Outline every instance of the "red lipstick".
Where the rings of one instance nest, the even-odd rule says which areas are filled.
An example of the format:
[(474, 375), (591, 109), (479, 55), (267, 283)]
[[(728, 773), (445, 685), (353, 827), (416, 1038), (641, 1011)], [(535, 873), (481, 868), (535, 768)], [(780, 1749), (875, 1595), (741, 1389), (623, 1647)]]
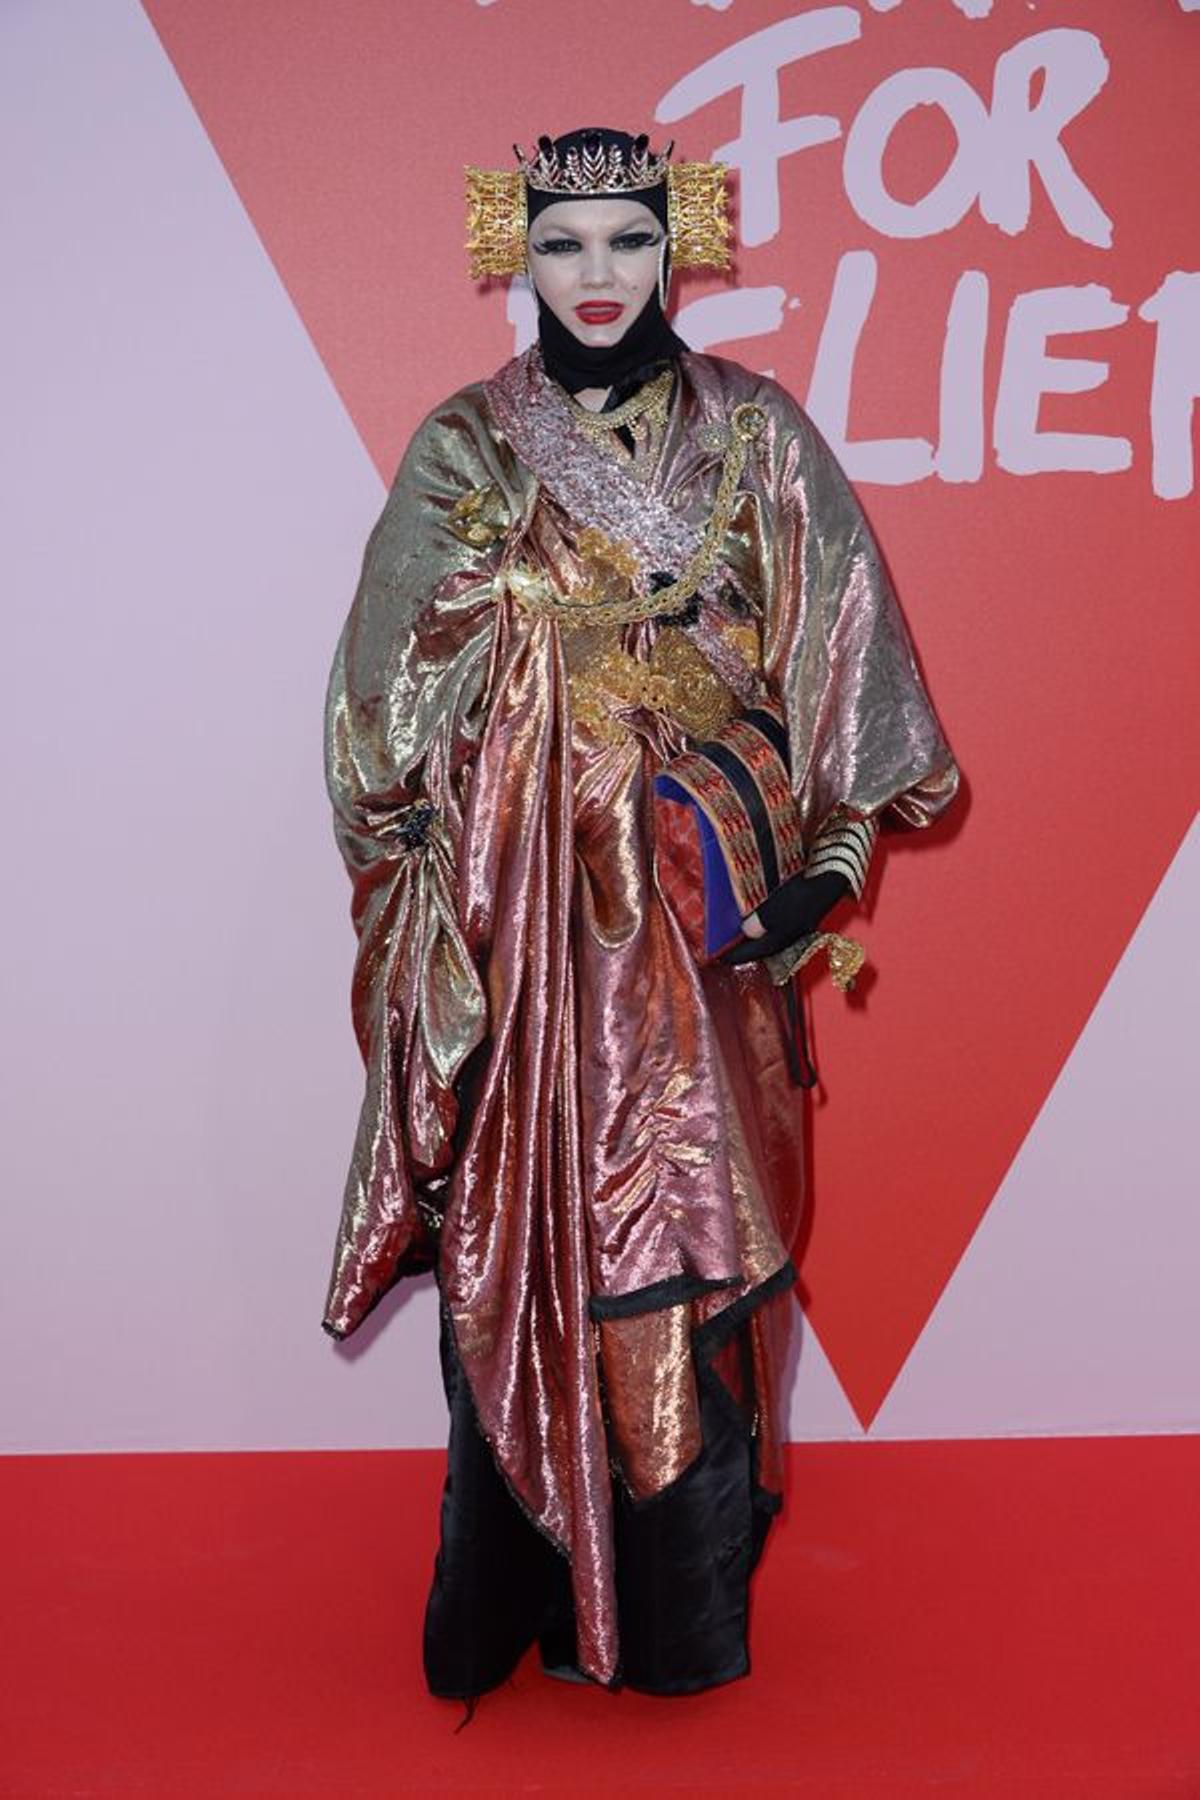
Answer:
[(623, 303), (595, 301), (582, 303), (574, 309), (577, 317), (585, 324), (598, 325), (614, 322), (624, 310)]

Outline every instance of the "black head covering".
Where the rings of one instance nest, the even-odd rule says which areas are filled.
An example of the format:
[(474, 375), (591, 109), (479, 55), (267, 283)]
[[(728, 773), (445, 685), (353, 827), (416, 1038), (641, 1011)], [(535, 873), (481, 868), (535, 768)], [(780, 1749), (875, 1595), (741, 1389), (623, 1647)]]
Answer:
[[(539, 343), (546, 371), (571, 394), (585, 388), (612, 388), (605, 407), (611, 408), (688, 347), (668, 324), (655, 287), (641, 311), (617, 343), (611, 346), (586, 346), (552, 312), (537, 293)], [(538, 149), (554, 149), (562, 162), (569, 151), (598, 147), (607, 153), (615, 145), (626, 162), (637, 147), (645, 149), (646, 139), (608, 128), (584, 128), (553, 139), (539, 138)], [(526, 185), (527, 214), (530, 224), (545, 207), (566, 200), (616, 197), (607, 195), (566, 194), (535, 189)], [(666, 181), (628, 195), (648, 207), (666, 228), (668, 221)]]

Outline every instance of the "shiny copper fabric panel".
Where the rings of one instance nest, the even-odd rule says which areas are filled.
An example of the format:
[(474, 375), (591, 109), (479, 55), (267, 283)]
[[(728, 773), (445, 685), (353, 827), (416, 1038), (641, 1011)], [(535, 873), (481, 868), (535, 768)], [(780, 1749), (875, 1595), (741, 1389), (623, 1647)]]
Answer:
[(692, 1351), (693, 1315), (690, 1303), (684, 1302), (632, 1317), (603, 1320), (597, 1327), (612, 1443), (622, 1479), (635, 1498), (645, 1499), (662, 1490), (688, 1468), (701, 1449), (699, 1402)]
[(800, 1316), (790, 1292), (775, 1295), (754, 1313), (747, 1326), (755, 1408), (755, 1432), (757, 1444), (757, 1474), (760, 1484), (771, 1494), (782, 1494), (784, 1481), (783, 1447), (783, 1426), (780, 1385), (782, 1373), (786, 1366), (792, 1333), (802, 1330)]
[(806, 825), (814, 834), (837, 806), (865, 815), (887, 813), (909, 824), (926, 824), (948, 804), (957, 788), (957, 771), (919, 672), (910, 638), (870, 526), (843, 472), (808, 418), (776, 387), (761, 451), (769, 466), (765, 516), (789, 519), (791, 531), (765, 530), (767, 670), (785, 701), (793, 750), (793, 778)]

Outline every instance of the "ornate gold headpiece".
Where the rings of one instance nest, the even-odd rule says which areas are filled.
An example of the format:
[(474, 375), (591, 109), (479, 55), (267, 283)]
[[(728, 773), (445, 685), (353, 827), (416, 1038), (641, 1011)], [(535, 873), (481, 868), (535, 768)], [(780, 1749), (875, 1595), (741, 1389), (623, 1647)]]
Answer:
[(467, 208), (467, 245), (471, 279), (519, 274), (525, 270), (528, 223), (525, 178), (517, 171), (487, 170), (469, 166), (465, 169)]
[(674, 267), (679, 269), (709, 267), (722, 271), (731, 268), (732, 260), (728, 242), (731, 232), (727, 211), (727, 165), (711, 162), (690, 161), (673, 165), (667, 174), (668, 226)]
[(726, 166), (715, 162), (669, 162), (672, 146), (656, 155), (641, 138), (627, 156), (617, 146), (571, 149), (561, 159), (550, 142), (542, 139), (535, 157), (527, 157), (515, 146), (518, 166), (514, 172), (466, 167), (467, 239), (471, 277), (508, 276), (525, 271), (528, 224), (527, 189), (562, 194), (564, 198), (634, 193), (665, 183), (667, 188), (668, 228), (673, 266), (677, 269), (707, 267), (726, 271), (731, 265)]

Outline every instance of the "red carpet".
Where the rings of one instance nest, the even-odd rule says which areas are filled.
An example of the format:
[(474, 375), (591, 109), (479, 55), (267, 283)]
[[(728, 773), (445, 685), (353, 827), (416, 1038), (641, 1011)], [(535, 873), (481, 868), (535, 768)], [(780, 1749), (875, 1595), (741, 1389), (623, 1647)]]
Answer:
[(426, 1697), (419, 1668), (421, 1612), (432, 1555), (442, 1458), (433, 1453), (138, 1455), (7, 1459), (3, 1466), (7, 1667), (0, 1696), (0, 1792), (9, 1796), (157, 1795), (381, 1796), (405, 1793), (793, 1792), (836, 1800), (908, 1800), (908, 1796), (1200, 1797), (1200, 1437), (800, 1446), (792, 1451), (790, 1502), (758, 1579), (751, 1678), (702, 1696), (664, 1701), (547, 1681), (530, 1659), (456, 1736), (461, 1709)]

